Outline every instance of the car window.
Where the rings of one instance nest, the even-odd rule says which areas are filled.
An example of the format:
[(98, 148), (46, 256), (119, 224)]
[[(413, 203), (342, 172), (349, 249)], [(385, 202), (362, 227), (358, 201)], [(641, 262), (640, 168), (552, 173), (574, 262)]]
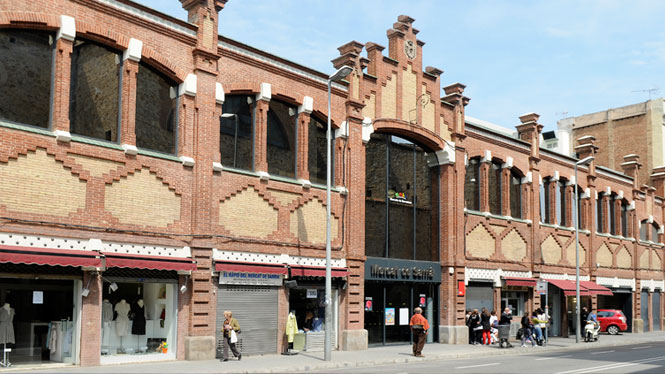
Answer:
[(608, 317), (612, 314), (609, 312), (603, 311), (599, 311), (597, 314), (598, 317)]

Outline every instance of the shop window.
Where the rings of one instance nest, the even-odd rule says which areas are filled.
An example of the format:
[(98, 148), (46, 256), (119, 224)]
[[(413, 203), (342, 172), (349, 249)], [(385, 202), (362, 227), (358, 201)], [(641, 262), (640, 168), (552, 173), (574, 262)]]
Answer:
[(176, 154), (177, 124), (177, 104), (178, 100), (175, 94), (177, 90), (177, 84), (145, 63), (140, 63), (137, 77), (135, 130), (137, 147), (169, 154)]
[(71, 68), (70, 101), (70, 127), (72, 133), (85, 136), (114, 142), (118, 142), (119, 118), (119, 103), (121, 59), (118, 53), (96, 43), (85, 40), (76, 40), (72, 53)]
[(503, 188), (502, 183), (502, 170), (500, 162), (493, 161), (490, 165), (490, 168), (488, 178), (489, 206), (490, 213), (497, 215), (502, 215), (502, 192)]
[(405, 139), (394, 136), (377, 134), (371, 138), (366, 149), (366, 227), (365, 238), (367, 256), (374, 256), (416, 260), (437, 261), (438, 251), (433, 238), (434, 228), (438, 223), (438, 210), (431, 210), (438, 196), (433, 186), (438, 185), (438, 168), (428, 168), (425, 158), (425, 151), (417, 145)]
[(506, 308), (510, 308), (513, 316), (521, 316), (524, 312), (525, 301), (527, 300), (527, 292), (519, 291), (501, 291), (501, 312)]
[(267, 151), (268, 173), (284, 177), (295, 178), (296, 158), (296, 132), (297, 110), (295, 106), (274, 99), (270, 101), (267, 122)]
[[(325, 311), (325, 290), (322, 284), (289, 289), (289, 310), (295, 314), (298, 328), (298, 332), (294, 338), (293, 347), (296, 351), (309, 351), (318, 348), (322, 345), (325, 335), (326, 318)], [(333, 343), (333, 347), (336, 347), (337, 325), (333, 319), (332, 323)], [(337, 296), (337, 291), (333, 290), (332, 298), (333, 302), (333, 310), (338, 308)], [(333, 312), (333, 318), (337, 314)]]
[[(327, 131), (327, 124), (313, 116), (311, 116), (308, 132), (308, 160), (309, 178), (312, 183), (326, 184), (327, 150), (327, 139), (326, 135)], [(331, 184), (332, 182), (333, 175), (334, 145), (334, 139), (331, 139), (331, 147), (330, 151), (331, 157)]]
[(250, 96), (242, 95), (227, 96), (222, 108), (223, 115), (220, 118), (220, 145), (221, 161), (224, 166), (232, 167), (238, 169), (249, 170), (253, 170), (254, 136), (254, 129), (253, 125), (254, 121), (252, 99)]
[(0, 120), (45, 128), (49, 128), (51, 104), (51, 89), (54, 39), (52, 33), (14, 29), (0, 29), (0, 83)]
[(164, 353), (176, 354), (168, 349), (173, 348), (177, 329), (175, 304), (176, 296), (176, 283), (145, 282), (137, 280), (133, 282), (110, 279), (106, 279), (103, 285), (101, 314), (102, 332), (102, 343), (101, 352), (103, 356), (124, 355), (139, 355), (154, 354), (165, 358)]
[(510, 208), (511, 216), (515, 218), (522, 218), (522, 194), (521, 175), (517, 172), (515, 170), (511, 170), (511, 174), (510, 181), (511, 179), (510, 190)]
[(476, 157), (469, 160), (466, 167), (464, 192), (465, 196), (465, 205), (467, 209), (478, 211), (480, 210), (480, 190), (479, 186), (480, 177), (479, 162), (480, 158)]

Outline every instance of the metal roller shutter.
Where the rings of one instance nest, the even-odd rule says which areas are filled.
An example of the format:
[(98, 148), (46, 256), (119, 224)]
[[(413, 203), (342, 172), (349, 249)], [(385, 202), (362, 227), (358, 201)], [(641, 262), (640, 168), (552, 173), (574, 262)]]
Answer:
[[(232, 311), (233, 317), (237, 319), (241, 328), (241, 332), (237, 346), (241, 353), (249, 355), (258, 354), (277, 354), (278, 314), (278, 288), (266, 286), (220, 285), (217, 300), (217, 317), (216, 321), (217, 329), (216, 336), (218, 344), (222, 341), (222, 329), (224, 318), (223, 311), (228, 310)], [(222, 352), (218, 350), (218, 357)]]
[(490, 311), (494, 309), (494, 296), (493, 283), (477, 282), (469, 282), (466, 291), (466, 309), (478, 309), (479, 312), (484, 307)]
[(652, 294), (652, 325), (654, 331), (661, 331), (661, 292), (658, 290)]
[(641, 295), (641, 317), (643, 321), (644, 328), (644, 332), (648, 332), (649, 330), (649, 317), (648, 308), (649, 306), (648, 291), (644, 290), (642, 290)]

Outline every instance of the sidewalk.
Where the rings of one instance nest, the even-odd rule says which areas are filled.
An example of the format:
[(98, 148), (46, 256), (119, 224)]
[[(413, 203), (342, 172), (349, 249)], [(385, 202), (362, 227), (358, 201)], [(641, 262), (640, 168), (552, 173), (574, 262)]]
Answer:
[[(476, 356), (480, 353), (484, 356), (526, 354), (536, 354), (548, 352), (585, 349), (665, 341), (665, 332), (652, 332), (640, 334), (627, 334), (612, 336), (602, 334), (598, 342), (575, 344), (575, 338), (551, 338), (547, 347), (534, 347), (520, 348), (518, 344), (512, 343), (516, 348), (502, 349), (492, 346), (451, 345), (432, 343), (426, 345), (423, 352), (426, 357), (418, 358), (411, 356), (411, 346), (405, 345), (369, 348), (365, 351), (336, 351), (332, 353), (332, 361), (328, 362), (323, 361), (323, 352), (309, 353), (305, 352), (292, 356), (275, 355), (253, 356), (244, 356), (241, 361), (230, 360), (224, 363), (218, 360), (198, 361), (173, 361), (165, 362), (100, 366), (96, 367), (73, 367), (51, 368), (40, 370), (30, 369), (31, 372), (46, 373), (162, 373), (273, 373), (302, 372), (349, 367), (368, 367), (377, 365), (418, 361), (464, 358)], [(20, 371), (20, 368), (9, 368), (1, 371)]]

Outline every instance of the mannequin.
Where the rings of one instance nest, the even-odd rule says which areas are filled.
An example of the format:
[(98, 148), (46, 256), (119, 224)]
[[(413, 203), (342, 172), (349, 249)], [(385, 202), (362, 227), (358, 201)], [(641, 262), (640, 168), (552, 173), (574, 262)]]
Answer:
[(6, 346), (9, 343), (15, 344), (15, 340), (13, 324), (13, 320), (15, 313), (14, 309), (10, 305), (9, 303), (5, 303), (0, 310), (0, 343), (3, 344), (3, 359), (1, 363), (0, 361), (0, 366), (7, 367), (12, 366), (7, 357), (7, 353)]
[(146, 335), (146, 321), (144, 303), (142, 299), (139, 299), (134, 307), (135, 311), (135, 315), (132, 324), (131, 334), (135, 335)]
[(104, 299), (102, 305), (102, 321), (105, 322), (109, 322), (113, 320), (113, 307), (109, 300), (108, 299)]
[(115, 311), (117, 312), (116, 323), (116, 333), (121, 339), (121, 350), (122, 348), (122, 337), (128, 335), (129, 325), (129, 318), (130, 306), (125, 299), (121, 299), (115, 306)]
[(298, 353), (292, 351), (293, 347), (294, 338), (297, 332), (298, 328), (297, 320), (294, 311), (291, 311), (287, 318), (286, 328), (285, 333), (287, 337), (288, 347), (287, 351), (282, 354), (287, 355), (294, 355)]

